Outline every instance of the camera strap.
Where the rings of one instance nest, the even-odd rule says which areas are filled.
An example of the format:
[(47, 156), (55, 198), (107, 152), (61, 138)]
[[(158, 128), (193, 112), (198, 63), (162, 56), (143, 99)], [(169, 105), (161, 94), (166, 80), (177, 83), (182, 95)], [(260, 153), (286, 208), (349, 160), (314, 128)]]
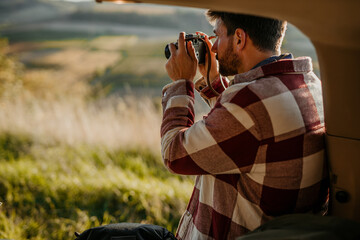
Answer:
[[(205, 40), (200, 38), (201, 41), (203, 41), (205, 46), (208, 59), (207, 78), (206, 76), (206, 79), (207, 85), (212, 92), (213, 92), (215, 96), (219, 96), (220, 95), (212, 86), (210, 82), (210, 72), (212, 63), (211, 59), (211, 55), (210, 50), (208, 45), (205, 41)], [(221, 74), (220, 76), (220, 80), (225, 90), (225, 88), (226, 88), (222, 80)]]

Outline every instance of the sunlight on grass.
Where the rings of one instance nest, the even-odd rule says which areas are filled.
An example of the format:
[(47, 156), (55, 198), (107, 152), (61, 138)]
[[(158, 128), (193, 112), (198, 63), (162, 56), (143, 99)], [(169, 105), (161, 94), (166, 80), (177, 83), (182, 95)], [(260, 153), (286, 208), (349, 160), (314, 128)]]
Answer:
[(29, 138), (8, 134), (2, 136), (0, 140), (0, 149), (7, 149), (7, 160), (3, 159), (0, 171), (0, 200), (3, 204), (0, 208), (0, 237), (19, 239), (68, 239), (72, 236), (74, 231), (82, 231), (90, 227), (119, 222), (137, 222), (155, 224), (166, 227), (174, 232), (192, 189), (192, 178), (176, 176), (168, 172), (162, 164), (159, 156), (146, 151), (112, 150), (104, 148), (85, 145), (72, 146), (60, 145), (46, 145), (35, 142)]
[[(0, 46), (0, 203), (0, 238), (23, 240), (59, 240), (72, 239), (75, 231), (81, 232), (91, 227), (120, 222), (135, 222), (161, 225), (174, 232), (191, 193), (193, 184), (193, 178), (174, 175), (165, 168), (160, 157), (160, 129), (161, 119), (160, 98), (155, 98), (126, 95), (108, 95), (96, 92), (97, 86), (91, 85), (88, 76), (106, 74), (105, 70), (115, 64), (124, 64), (133, 58), (120, 59), (124, 52), (118, 49), (132, 45), (133, 38), (108, 38), (104, 37), (85, 42), (82, 46), (75, 40), (73, 49), (68, 43), (57, 42), (47, 42), (35, 46), (41, 48), (47, 44), (50, 50), (34, 51), (42, 56), (26, 68), (13, 57), (6, 56)], [(113, 48), (102, 47), (108, 41), (113, 41)], [(22, 46), (29, 49), (36, 45)]]
[(160, 151), (160, 135), (159, 131), (161, 122), (161, 116), (153, 101), (147, 98), (139, 99), (130, 96), (123, 98), (108, 99), (101, 101), (87, 103), (81, 100), (71, 99), (64, 99), (56, 101), (45, 101), (37, 99), (27, 99), (25, 100), (21, 98), (7, 101), (2, 101), (0, 107), (0, 132), (22, 133), (31, 136), (39, 142), (59, 142), (71, 145), (81, 143), (93, 145), (101, 145), (113, 148), (118, 147), (128, 148), (134, 146), (142, 148), (150, 149), (156, 152)]

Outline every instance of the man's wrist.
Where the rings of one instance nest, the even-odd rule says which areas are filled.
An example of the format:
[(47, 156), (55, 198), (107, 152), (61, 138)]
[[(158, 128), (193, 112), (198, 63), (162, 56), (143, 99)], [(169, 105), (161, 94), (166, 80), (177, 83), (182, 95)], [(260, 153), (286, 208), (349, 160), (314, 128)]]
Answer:
[[(219, 73), (214, 76), (210, 77), (210, 83), (212, 83), (219, 79), (220, 78), (220, 74)], [(207, 81), (207, 79), (205, 76), (205, 81)]]
[(181, 79), (174, 81), (164, 86), (162, 90), (163, 95), (163, 99), (165, 96), (166, 98), (171, 96), (180, 95), (188, 95), (193, 96), (194, 94), (194, 83), (191, 81), (184, 79)]
[(180, 78), (170, 79), (174, 82), (182, 80), (189, 81), (193, 82), (194, 78), (195, 77), (191, 78)]
[[(195, 89), (198, 91), (200, 91), (208, 85), (207, 79), (206, 76), (202, 76), (202, 77), (198, 79), (194, 82), (195, 84)], [(211, 79), (210, 82), (211, 84), (218, 79), (219, 79), (220, 75), (221, 74), (217, 74), (217, 75), (209, 78)]]
[[(208, 85), (205, 78), (203, 77), (202, 77), (195, 82), (195, 88), (204, 98), (209, 99), (215, 96), (214, 94), (208, 86)], [(222, 93), (228, 86), (228, 82), (226, 78), (219, 75), (214, 79), (212, 80), (210, 84), (211, 84), (212, 88), (219, 93)]]

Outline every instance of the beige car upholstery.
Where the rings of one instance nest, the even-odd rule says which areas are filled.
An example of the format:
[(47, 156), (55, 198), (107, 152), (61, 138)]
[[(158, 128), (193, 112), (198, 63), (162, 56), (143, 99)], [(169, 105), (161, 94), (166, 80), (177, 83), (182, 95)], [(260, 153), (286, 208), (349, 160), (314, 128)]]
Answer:
[(216, 10), (251, 14), (283, 19), (288, 21), (299, 28), (302, 32), (308, 36), (315, 46), (319, 61), (323, 87), (325, 114), (325, 120), (327, 132), (327, 152), (332, 174), (332, 204), (331, 209), (333, 215), (345, 217), (360, 222), (360, 97), (360, 40), (360, 0), (345, 0), (341, 1), (329, 0), (298, 0), (294, 1), (284, 0), (163, 0), (141, 0), (136, 2), (183, 6), (216, 9)]

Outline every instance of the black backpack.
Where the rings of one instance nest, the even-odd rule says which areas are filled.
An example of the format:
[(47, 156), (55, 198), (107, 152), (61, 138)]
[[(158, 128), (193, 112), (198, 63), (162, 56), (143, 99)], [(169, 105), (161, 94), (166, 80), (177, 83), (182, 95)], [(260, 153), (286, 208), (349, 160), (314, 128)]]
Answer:
[(87, 230), (80, 234), (75, 232), (76, 240), (176, 240), (175, 236), (165, 228), (156, 225), (133, 223), (119, 223), (115, 224), (111, 224), (103, 226), (91, 228)]

